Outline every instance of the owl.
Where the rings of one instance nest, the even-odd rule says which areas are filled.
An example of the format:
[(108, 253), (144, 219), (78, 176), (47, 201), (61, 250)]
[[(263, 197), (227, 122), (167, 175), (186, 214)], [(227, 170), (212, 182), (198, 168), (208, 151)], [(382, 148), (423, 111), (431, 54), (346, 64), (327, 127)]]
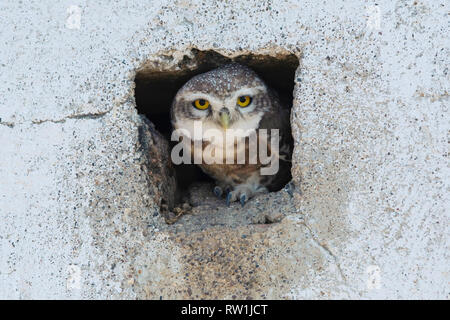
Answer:
[[(237, 63), (231, 63), (205, 73), (194, 76), (181, 87), (174, 98), (171, 109), (171, 120), (174, 130), (184, 131), (183, 142), (190, 147), (190, 159), (195, 158), (195, 153), (200, 154), (201, 162), (196, 162), (203, 171), (215, 180), (214, 194), (220, 198), (225, 197), (227, 206), (238, 200), (242, 206), (255, 195), (281, 189), (290, 179), (292, 137), (290, 132), (289, 109), (282, 105), (278, 96), (252, 69)], [(262, 174), (269, 166), (267, 159), (277, 162), (278, 166), (275, 172)], [(228, 132), (239, 132), (232, 139), (224, 138)], [(264, 162), (260, 156), (261, 151), (268, 156)], [(206, 136), (209, 131), (215, 133), (214, 139)]]

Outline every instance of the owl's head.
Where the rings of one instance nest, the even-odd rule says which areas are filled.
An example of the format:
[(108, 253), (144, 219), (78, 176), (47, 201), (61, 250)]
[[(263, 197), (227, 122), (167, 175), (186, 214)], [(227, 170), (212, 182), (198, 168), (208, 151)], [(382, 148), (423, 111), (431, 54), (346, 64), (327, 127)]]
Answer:
[(233, 63), (196, 76), (191, 79), (179, 90), (174, 99), (171, 112), (173, 128), (187, 130), (194, 136), (194, 121), (201, 121), (203, 130), (214, 129), (222, 130), (231, 129), (257, 129), (260, 121), (265, 112), (271, 107), (271, 101), (269, 97), (267, 87), (254, 71), (240, 64)]

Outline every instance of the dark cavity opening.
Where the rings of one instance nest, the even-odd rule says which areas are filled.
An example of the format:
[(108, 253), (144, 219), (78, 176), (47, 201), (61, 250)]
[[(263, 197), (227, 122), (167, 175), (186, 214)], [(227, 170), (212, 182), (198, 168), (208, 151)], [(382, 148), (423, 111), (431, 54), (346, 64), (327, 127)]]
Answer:
[[(169, 141), (171, 147), (170, 137), (172, 126), (170, 120), (170, 110), (173, 99), (177, 92), (189, 79), (198, 74), (206, 72), (228, 63), (237, 62), (251, 68), (264, 80), (266, 84), (277, 92), (284, 105), (288, 108), (292, 108), (295, 72), (299, 64), (298, 58), (294, 54), (274, 56), (252, 54), (242, 55), (232, 58), (226, 57), (214, 51), (201, 51), (194, 49), (189, 53), (185, 55), (181, 61), (175, 64), (172, 56), (163, 56), (157, 61), (150, 61), (137, 72), (135, 79), (135, 97), (138, 113), (144, 116), (154, 124), (154, 128)], [(177, 196), (174, 204), (184, 202), (180, 195), (194, 182), (212, 183), (212, 180), (208, 177), (195, 165), (180, 165), (175, 168), (177, 179)], [(169, 202), (163, 199), (163, 202)]]

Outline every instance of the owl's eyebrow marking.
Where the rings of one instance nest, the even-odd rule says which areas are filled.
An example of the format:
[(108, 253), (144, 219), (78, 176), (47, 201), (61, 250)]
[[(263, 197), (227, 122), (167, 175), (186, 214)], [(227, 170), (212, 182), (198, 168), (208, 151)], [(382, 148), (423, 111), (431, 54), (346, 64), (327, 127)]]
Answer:
[(249, 95), (251, 96), (261, 92), (265, 92), (267, 91), (266, 88), (262, 87), (263, 86), (260, 86), (256, 87), (244, 87), (239, 89), (232, 92), (231, 93), (229, 96), (234, 98), (236, 99), (240, 96), (245, 95)]
[(198, 99), (204, 99), (209, 101), (211, 105), (212, 104), (216, 104), (221, 103), (221, 99), (216, 96), (203, 92), (198, 91), (200, 92), (191, 92), (185, 93), (182, 97), (184, 100), (189, 101), (194, 101)]
[(198, 91), (191, 91), (191, 92), (184, 93), (182, 97), (186, 100), (194, 99), (202, 99), (200, 98), (209, 99), (217, 99), (217, 96), (209, 94), (204, 92)]

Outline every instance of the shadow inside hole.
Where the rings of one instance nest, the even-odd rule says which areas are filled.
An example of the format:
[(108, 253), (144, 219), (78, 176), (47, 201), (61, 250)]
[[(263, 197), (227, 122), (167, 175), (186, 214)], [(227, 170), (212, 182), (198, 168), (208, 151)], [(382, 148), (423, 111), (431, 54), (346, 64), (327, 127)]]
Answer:
[[(172, 147), (175, 142), (170, 142), (172, 127), (170, 120), (170, 110), (173, 98), (181, 87), (194, 76), (211, 70), (228, 63), (237, 62), (251, 68), (263, 79), (266, 84), (277, 92), (283, 104), (288, 108), (292, 108), (295, 72), (299, 64), (298, 59), (295, 55), (281, 55), (276, 57), (264, 55), (243, 55), (232, 58), (226, 57), (214, 51), (201, 51), (193, 49), (190, 56), (185, 55), (183, 59), (178, 65), (177, 70), (157, 70), (153, 67), (144, 67), (136, 74), (135, 83), (135, 97), (138, 113), (145, 116), (154, 124), (156, 129), (169, 141)], [(175, 165), (178, 187), (177, 202), (182, 201), (181, 196), (188, 187), (194, 182), (212, 182), (212, 180), (195, 165)]]

